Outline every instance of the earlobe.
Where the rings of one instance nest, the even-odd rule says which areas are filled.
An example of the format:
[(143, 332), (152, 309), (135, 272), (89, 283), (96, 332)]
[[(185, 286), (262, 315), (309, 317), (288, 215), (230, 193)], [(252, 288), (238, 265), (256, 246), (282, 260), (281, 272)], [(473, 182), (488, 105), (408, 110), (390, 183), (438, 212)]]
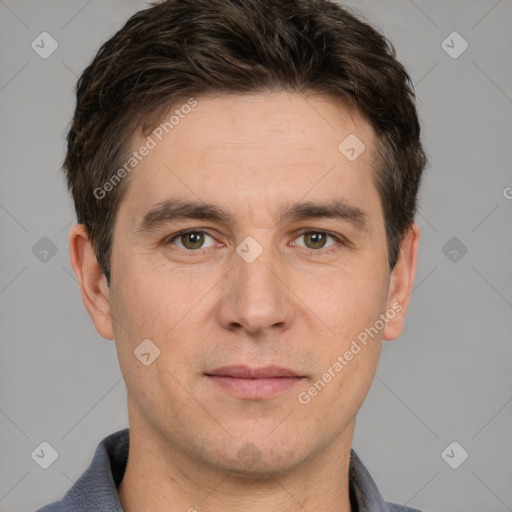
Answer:
[(410, 297), (412, 291), (417, 264), (418, 247), (420, 238), (420, 229), (417, 223), (413, 223), (406, 233), (403, 239), (398, 259), (391, 276), (389, 288), (387, 307), (387, 314), (388, 320), (383, 332), (383, 339), (388, 340), (393, 340), (397, 338), (402, 334), (406, 312), (408, 308)]
[(109, 289), (91, 244), (84, 224), (76, 224), (71, 228), (69, 236), (69, 252), (71, 264), (79, 284), (84, 305), (91, 317), (98, 333), (103, 337), (107, 339), (113, 339), (114, 337), (110, 312), (109, 295)]

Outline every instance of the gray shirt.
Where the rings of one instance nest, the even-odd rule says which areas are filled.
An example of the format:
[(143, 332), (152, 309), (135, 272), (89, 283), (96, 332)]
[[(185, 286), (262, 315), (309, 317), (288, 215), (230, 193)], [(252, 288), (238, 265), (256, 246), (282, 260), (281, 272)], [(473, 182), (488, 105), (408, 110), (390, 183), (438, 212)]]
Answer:
[[(129, 438), (129, 429), (125, 428), (108, 436), (101, 441), (96, 450), (90, 465), (86, 470), (67, 492), (61, 500), (42, 507), (36, 512), (89, 512), (93, 511), (110, 512), (123, 512), (117, 491), (117, 486), (122, 482), (128, 458)], [(352, 512), (421, 512), (416, 509), (405, 507), (385, 501), (368, 471), (352, 448), (349, 469), (349, 487)]]

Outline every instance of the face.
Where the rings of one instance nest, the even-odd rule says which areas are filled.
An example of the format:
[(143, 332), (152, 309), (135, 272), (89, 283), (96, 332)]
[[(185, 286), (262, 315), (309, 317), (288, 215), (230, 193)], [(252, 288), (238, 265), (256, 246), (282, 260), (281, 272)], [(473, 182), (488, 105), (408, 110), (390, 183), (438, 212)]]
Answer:
[[(196, 105), (163, 137), (152, 136), (156, 144), (134, 169), (117, 213), (112, 248), (112, 279), (110, 291), (101, 283), (106, 299), (104, 313), (88, 308), (101, 335), (114, 339), (127, 388), (130, 424), (135, 424), (163, 448), (213, 468), (246, 473), (284, 473), (336, 446), (350, 445), (357, 412), (367, 394), (378, 362), (382, 339), (396, 337), (401, 329), (413, 259), (401, 256), (394, 275), (390, 275), (383, 212), (373, 178), (371, 160), (376, 148), (373, 129), (357, 112), (326, 98), (277, 93), (271, 95), (198, 97)], [(133, 139), (133, 151), (149, 140), (141, 136)]]

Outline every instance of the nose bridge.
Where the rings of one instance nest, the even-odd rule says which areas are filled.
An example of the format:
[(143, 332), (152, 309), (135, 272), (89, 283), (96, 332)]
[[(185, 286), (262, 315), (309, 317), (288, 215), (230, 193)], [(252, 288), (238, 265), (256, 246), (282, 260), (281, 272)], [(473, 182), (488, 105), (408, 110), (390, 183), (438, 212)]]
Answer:
[(278, 265), (276, 256), (269, 246), (259, 250), (255, 247), (251, 246), (251, 242), (247, 242), (237, 247), (237, 257), (236, 268), (240, 278), (240, 283), (245, 283), (254, 288), (274, 288), (275, 273), (270, 270)]
[(240, 291), (254, 296), (259, 293), (267, 295), (267, 300), (275, 300), (279, 293), (275, 267), (279, 267), (279, 257), (273, 246), (271, 236), (265, 236), (260, 234), (257, 239), (252, 236), (248, 236), (236, 247), (235, 268), (235, 273), (237, 277), (237, 281), (242, 287)]
[(258, 240), (254, 237), (248, 235), (237, 247), (233, 259), (234, 269), (230, 274), (229, 289), (227, 290), (230, 307), (224, 321), (240, 324), (250, 331), (254, 332), (269, 328), (276, 324), (287, 323), (289, 305), (286, 299), (286, 288), (280, 279), (284, 278), (284, 268), (278, 252), (273, 246), (271, 236), (258, 236)]

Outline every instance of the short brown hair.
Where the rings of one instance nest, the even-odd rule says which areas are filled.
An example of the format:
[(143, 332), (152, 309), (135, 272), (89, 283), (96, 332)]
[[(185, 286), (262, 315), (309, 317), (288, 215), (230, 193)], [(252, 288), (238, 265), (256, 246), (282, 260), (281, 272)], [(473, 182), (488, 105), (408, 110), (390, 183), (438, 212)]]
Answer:
[(213, 92), (243, 94), (283, 90), (304, 94), (318, 93), (353, 104), (372, 126), (377, 136), (377, 156), (374, 179), (383, 206), (390, 268), (394, 268), (404, 234), (414, 220), (417, 195), (423, 169), (427, 162), (420, 140), (420, 130), (411, 80), (403, 66), (395, 59), (396, 53), (392, 43), (365, 21), (330, 0), (168, 0), (138, 12), (102, 47), (78, 80), (76, 109), (67, 138), (67, 153), (64, 163), (68, 187), (73, 196), (78, 222), (85, 225), (101, 269), (110, 283), (112, 233), (118, 208), (129, 180), (125, 179), (101, 198), (95, 191), (109, 180), (129, 157), (129, 142), (136, 129), (145, 136), (159, 123), (168, 109), (180, 99)]

